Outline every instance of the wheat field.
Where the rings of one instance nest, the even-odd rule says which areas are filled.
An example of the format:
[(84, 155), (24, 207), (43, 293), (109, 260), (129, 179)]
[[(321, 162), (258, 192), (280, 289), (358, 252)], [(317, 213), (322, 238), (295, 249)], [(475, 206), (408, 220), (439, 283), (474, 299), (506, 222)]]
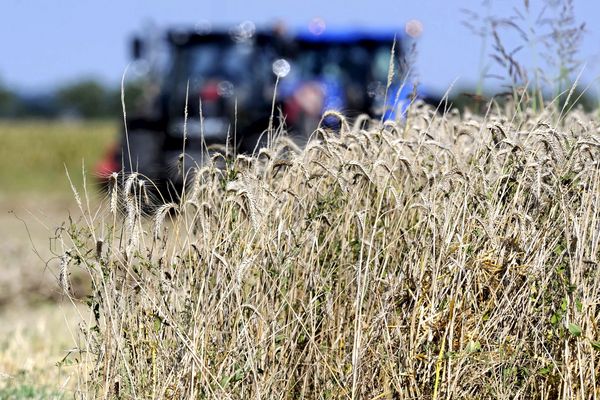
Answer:
[(598, 325), (600, 314), (600, 127), (595, 116), (576, 111), (564, 114), (551, 103), (540, 113), (512, 104), (491, 106), (484, 116), (454, 111), (441, 113), (417, 101), (403, 121), (381, 123), (362, 116), (351, 122), (342, 116), (341, 132), (317, 130), (303, 149), (277, 131), (271, 144), (254, 156), (218, 155), (185, 178), (188, 183), (179, 202), (164, 204), (148, 214), (152, 183), (139, 174), (113, 178), (118, 182), (99, 208), (88, 208), (82, 187), (73, 186), (84, 218), (62, 230), (61, 287), (69, 295), (69, 274), (84, 269), (93, 281), (93, 293), (88, 302), (93, 318), (82, 328), (73, 360), (77, 366), (76, 398), (450, 399), (451, 398), (595, 399), (600, 393), (600, 331)]

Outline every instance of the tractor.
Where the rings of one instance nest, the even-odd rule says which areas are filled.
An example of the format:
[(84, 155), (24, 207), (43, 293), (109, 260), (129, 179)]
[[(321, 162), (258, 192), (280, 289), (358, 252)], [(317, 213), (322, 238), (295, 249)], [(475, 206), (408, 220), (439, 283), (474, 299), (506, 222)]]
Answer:
[[(268, 124), (271, 113), (275, 79), (272, 68), (281, 51), (279, 43), (283, 40), (274, 32), (257, 32), (251, 27), (242, 27), (236, 29), (199, 32), (192, 30), (172, 30), (159, 40), (160, 56), (156, 57), (150, 53), (156, 53), (147, 42), (136, 37), (132, 42), (133, 59), (139, 64), (152, 65), (142, 78), (144, 100), (132, 110), (126, 110), (126, 128), (123, 129), (120, 142), (112, 148), (96, 168), (98, 175), (106, 178), (113, 172), (137, 173), (150, 179), (162, 188), (166, 185), (175, 190), (181, 186), (190, 168), (201, 165), (215, 152), (228, 146), (238, 152), (252, 152)], [(160, 62), (161, 68), (155, 67)]]

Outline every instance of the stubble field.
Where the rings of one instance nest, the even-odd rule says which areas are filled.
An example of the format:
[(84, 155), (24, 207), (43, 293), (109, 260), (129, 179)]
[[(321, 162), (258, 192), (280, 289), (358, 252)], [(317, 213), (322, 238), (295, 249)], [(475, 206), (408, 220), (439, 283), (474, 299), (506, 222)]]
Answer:
[[(118, 124), (111, 122), (0, 121), (0, 136), (3, 142), (0, 150), (0, 399), (55, 398), (72, 386), (68, 368), (58, 369), (56, 365), (74, 345), (74, 332), (86, 309), (73, 307), (70, 302), (66, 302), (57, 285), (57, 272), (52, 263), (56, 246), (51, 239), (70, 214), (76, 220), (79, 214), (64, 171), (67, 166), (76, 186), (82, 186), (82, 160), (90, 170), (106, 148), (116, 137)], [(84, 274), (75, 273), (73, 277), (78, 296), (89, 293), (89, 281)], [(92, 202), (99, 200), (91, 189)]]

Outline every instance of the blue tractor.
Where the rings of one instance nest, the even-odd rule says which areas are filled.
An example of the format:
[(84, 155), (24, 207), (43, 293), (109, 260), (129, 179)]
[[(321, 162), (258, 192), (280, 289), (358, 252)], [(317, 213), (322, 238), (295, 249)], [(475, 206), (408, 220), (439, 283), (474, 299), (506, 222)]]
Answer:
[[(282, 82), (281, 94), (284, 99), (284, 109), (288, 124), (292, 130), (299, 130), (307, 134), (315, 129), (324, 112), (330, 110), (339, 111), (350, 118), (360, 114), (368, 114), (374, 117), (381, 117), (385, 120), (400, 118), (409, 103), (414, 90), (406, 78), (403, 61), (405, 50), (402, 39), (393, 32), (379, 32), (355, 30), (344, 31), (302, 32), (295, 36), (291, 73)], [(333, 118), (322, 121), (325, 127), (335, 128), (338, 119)], [(391, 82), (388, 88), (388, 78), (391, 65), (394, 69)], [(389, 62), (394, 48), (394, 63)]]

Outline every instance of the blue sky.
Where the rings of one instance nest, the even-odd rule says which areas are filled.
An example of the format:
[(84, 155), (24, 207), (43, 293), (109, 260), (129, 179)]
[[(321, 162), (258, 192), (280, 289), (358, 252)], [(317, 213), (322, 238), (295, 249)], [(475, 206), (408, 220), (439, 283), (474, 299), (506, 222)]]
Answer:
[[(461, 9), (469, 9), (481, 15), (488, 13), (505, 16), (511, 15), (513, 7), (522, 7), (523, 0), (496, 1), (489, 8), (483, 5), (481, 0), (436, 1), (430, 0), (278, 0), (52, 0), (0, 0), (0, 82), (16, 89), (34, 91), (51, 89), (57, 85), (86, 76), (99, 78), (108, 83), (118, 83), (128, 62), (128, 39), (132, 33), (151, 22), (162, 28), (175, 24), (194, 26), (198, 21), (208, 20), (215, 24), (225, 24), (251, 20), (260, 25), (281, 19), (293, 27), (306, 26), (313, 17), (321, 17), (331, 26), (345, 27), (352, 26), (396, 28), (401, 31), (408, 20), (415, 19), (422, 21), (424, 29), (419, 41), (416, 66), (421, 83), (434, 91), (444, 91), (456, 80), (456, 87), (474, 85), (480, 73), (481, 40), (461, 24), (465, 17)], [(586, 82), (594, 82), (600, 74), (599, 62), (600, 48), (600, 1), (574, 0), (577, 20), (587, 23), (588, 32), (580, 51), (580, 58), (587, 64), (582, 80)], [(539, 10), (543, 0), (530, 0), (532, 9)], [(518, 41), (513, 37), (507, 37), (507, 47), (517, 46)], [(531, 53), (530, 49), (523, 49), (521, 55)], [(488, 85), (498, 85), (497, 81), (489, 80)], [(489, 56), (483, 60), (489, 64)]]

